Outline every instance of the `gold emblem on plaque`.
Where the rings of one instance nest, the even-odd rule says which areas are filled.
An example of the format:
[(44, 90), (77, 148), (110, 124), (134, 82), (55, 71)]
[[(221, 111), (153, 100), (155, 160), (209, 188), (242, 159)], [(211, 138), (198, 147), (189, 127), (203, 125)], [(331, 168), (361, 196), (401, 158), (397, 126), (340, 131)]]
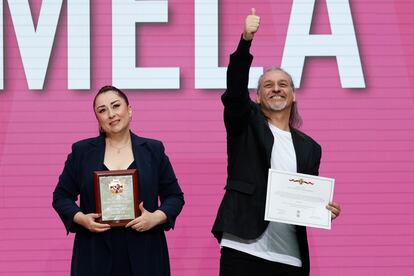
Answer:
[(123, 192), (124, 190), (124, 185), (120, 180), (115, 178), (108, 184), (108, 188), (110, 192), (114, 195), (117, 195)]

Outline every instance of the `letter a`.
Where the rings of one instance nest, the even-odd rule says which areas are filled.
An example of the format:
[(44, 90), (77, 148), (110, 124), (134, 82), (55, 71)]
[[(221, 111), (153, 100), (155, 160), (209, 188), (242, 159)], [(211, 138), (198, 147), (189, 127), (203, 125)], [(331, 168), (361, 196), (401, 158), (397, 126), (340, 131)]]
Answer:
[(294, 0), (285, 45), (282, 61), (282, 67), (291, 74), (297, 87), (301, 86), (300, 85), (305, 59), (306, 56), (336, 56), (342, 88), (365, 88), (365, 83), (353, 24), (352, 17), (348, 0), (326, 0), (332, 35), (309, 35), (312, 19), (313, 11), (316, 0)]

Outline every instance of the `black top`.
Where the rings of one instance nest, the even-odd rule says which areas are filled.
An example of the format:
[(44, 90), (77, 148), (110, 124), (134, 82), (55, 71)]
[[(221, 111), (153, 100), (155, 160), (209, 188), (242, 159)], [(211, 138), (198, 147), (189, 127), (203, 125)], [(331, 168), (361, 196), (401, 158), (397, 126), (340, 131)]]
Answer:
[[(130, 257), (128, 253), (127, 238), (126, 231), (135, 231), (130, 228), (120, 227), (112, 227), (109, 231), (112, 261), (111, 272), (111, 276), (120, 276), (118, 275), (127, 276), (132, 276), (131, 267), (131, 262)], [(137, 169), (134, 160), (127, 169)], [(103, 165), (103, 170), (109, 170), (104, 163)]]

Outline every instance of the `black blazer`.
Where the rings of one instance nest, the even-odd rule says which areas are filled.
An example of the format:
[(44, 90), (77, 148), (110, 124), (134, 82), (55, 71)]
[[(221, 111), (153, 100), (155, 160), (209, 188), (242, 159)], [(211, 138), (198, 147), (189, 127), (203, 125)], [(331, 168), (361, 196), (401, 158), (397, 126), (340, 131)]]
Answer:
[[(155, 140), (139, 137), (131, 133), (132, 148), (138, 175), (140, 200), (144, 202), (144, 206), (150, 213), (160, 208), (167, 216), (167, 222), (163, 225), (159, 225), (148, 231), (140, 233), (128, 228), (126, 232), (128, 243), (128, 249), (133, 275), (163, 276), (170, 275), (168, 252), (164, 231), (174, 227), (174, 223), (184, 204), (183, 194), (178, 184), (177, 179), (161, 142)], [(74, 215), (79, 211), (85, 213), (96, 213), (93, 180), (93, 171), (102, 170), (105, 150), (105, 137), (101, 135), (97, 137), (83, 140), (72, 145), (72, 151), (68, 157), (58, 183), (53, 194), (53, 206), (62, 220), (68, 232), (76, 232), (72, 260), (71, 275), (109, 275), (111, 271), (111, 246), (109, 232), (97, 233), (90, 232), (81, 226), (73, 222)], [(76, 205), (76, 200), (80, 194), (80, 206)], [(157, 200), (160, 199), (160, 206)]]
[[(265, 231), (268, 223), (264, 218), (268, 171), (270, 167), (271, 154), (274, 138), (267, 121), (259, 105), (250, 100), (248, 89), (248, 76), (253, 57), (249, 52), (251, 42), (241, 39), (237, 49), (230, 57), (230, 61), (227, 72), (227, 89), (222, 96), (222, 101), (224, 105), (224, 120), (227, 136), (228, 174), (224, 197), (219, 208), (212, 232), (220, 242), (223, 232), (229, 233), (244, 239), (256, 239)], [(321, 148), (312, 138), (291, 127), (291, 132), (297, 160), (297, 172), (302, 173), (317, 175), (321, 157)], [(297, 232), (304, 272), (309, 275), (309, 254), (305, 227), (297, 226)]]

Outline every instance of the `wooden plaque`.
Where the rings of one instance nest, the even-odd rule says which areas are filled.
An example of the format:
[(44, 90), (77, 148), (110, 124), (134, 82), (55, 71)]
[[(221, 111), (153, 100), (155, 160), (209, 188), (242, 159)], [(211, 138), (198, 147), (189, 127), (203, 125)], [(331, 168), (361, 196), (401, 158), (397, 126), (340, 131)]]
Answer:
[(140, 215), (139, 205), (138, 180), (138, 173), (136, 169), (130, 169), (128, 170), (98, 171), (94, 171), (94, 182), (95, 194), (96, 212), (102, 215), (97, 221), (98, 222), (108, 224), (114, 227), (125, 226), (126, 224)]

